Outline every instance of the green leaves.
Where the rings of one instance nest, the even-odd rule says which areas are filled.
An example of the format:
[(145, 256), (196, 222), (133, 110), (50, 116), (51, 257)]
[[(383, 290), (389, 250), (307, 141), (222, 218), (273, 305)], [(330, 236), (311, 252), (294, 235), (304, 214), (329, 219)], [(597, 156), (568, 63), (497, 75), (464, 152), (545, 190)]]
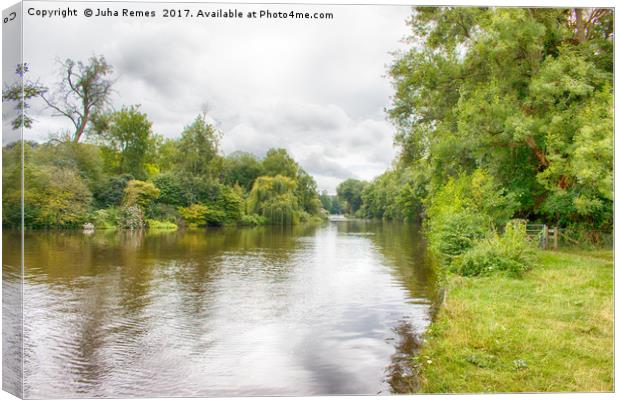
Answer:
[[(613, 65), (605, 54), (610, 52), (613, 15), (605, 10), (532, 9), (518, 8), (443, 8), (416, 8), (410, 22), (412, 28), (411, 49), (398, 55), (390, 70), (395, 94), (388, 112), (397, 129), (395, 140), (400, 149), (398, 168), (425, 166), (429, 177), (426, 193), (432, 197), (454, 177), (482, 169), (519, 202), (517, 214), (563, 224), (576, 222), (607, 229), (611, 211), (612, 135), (611, 89)], [(378, 201), (376, 196), (367, 195), (369, 203)], [(559, 203), (567, 207), (560, 213)]]

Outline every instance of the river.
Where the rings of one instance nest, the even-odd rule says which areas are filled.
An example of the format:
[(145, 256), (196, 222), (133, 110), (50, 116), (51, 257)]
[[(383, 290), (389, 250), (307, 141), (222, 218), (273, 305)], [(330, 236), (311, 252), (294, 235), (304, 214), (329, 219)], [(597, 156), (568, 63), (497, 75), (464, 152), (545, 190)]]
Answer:
[[(139, 397), (270, 395), (382, 394), (402, 391), (402, 373), (408, 373), (402, 361), (410, 357), (420, 335), (430, 323), (436, 290), (435, 277), (422, 236), (415, 225), (343, 220), (316, 226), (238, 228), (183, 232), (99, 232), (89, 235), (80, 232), (32, 231), (25, 233), (24, 322), (24, 396), (29, 397)], [(11, 272), (19, 262), (19, 233), (4, 230), (4, 295), (20, 283)]]

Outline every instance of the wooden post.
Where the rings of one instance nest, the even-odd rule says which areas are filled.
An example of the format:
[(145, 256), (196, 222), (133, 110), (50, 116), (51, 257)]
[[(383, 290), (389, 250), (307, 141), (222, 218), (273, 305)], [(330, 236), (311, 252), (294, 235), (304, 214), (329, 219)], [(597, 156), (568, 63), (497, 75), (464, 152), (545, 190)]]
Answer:
[(542, 246), (543, 250), (546, 250), (549, 237), (549, 230), (547, 225), (545, 223), (543, 226), (543, 244)]
[(553, 229), (553, 249), (556, 250), (557, 250), (558, 246), (558, 242), (559, 230), (558, 226), (555, 226)]

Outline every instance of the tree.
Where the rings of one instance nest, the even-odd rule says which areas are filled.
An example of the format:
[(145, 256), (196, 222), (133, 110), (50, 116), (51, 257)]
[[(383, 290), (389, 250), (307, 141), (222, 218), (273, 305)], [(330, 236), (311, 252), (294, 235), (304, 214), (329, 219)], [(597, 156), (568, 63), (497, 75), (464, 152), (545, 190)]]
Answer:
[(347, 179), (339, 184), (337, 187), (337, 194), (339, 199), (346, 202), (345, 209), (348, 213), (353, 214), (359, 210), (362, 204), (362, 193), (367, 183), (356, 179)]
[(332, 196), (330, 196), (326, 190), (323, 190), (319, 196), (319, 198), (321, 202), (322, 207), (330, 213), (332, 213), (332, 209), (333, 205)]
[(96, 206), (104, 208), (118, 206), (121, 204), (124, 194), (125, 189), (127, 186), (128, 182), (134, 180), (134, 176), (127, 174), (108, 177), (107, 180), (94, 191), (94, 197), (96, 201)]
[(37, 82), (32, 82), (26, 78), (26, 74), (29, 70), (28, 63), (22, 63), (17, 65), (16, 69), (16, 73), (18, 77), (18, 81), (11, 85), (5, 85), (2, 92), (2, 101), (13, 101), (17, 103), (15, 107), (16, 112), (16, 116), (11, 123), (13, 129), (17, 129), (21, 127), (27, 128), (31, 128), (33, 120), (27, 112), (30, 100), (40, 96), (48, 90)]
[(237, 183), (246, 191), (250, 191), (256, 178), (264, 174), (263, 166), (259, 160), (252, 154), (244, 152), (235, 152), (224, 158), (223, 163), (223, 182), (228, 185), (233, 185)]
[(297, 185), (295, 190), (295, 194), (299, 202), (300, 207), (306, 212), (312, 215), (319, 214), (321, 207), (321, 202), (318, 195), (317, 189), (317, 185), (313, 177), (300, 167), (299, 166), (296, 181)]
[(140, 113), (139, 106), (123, 107), (122, 110), (103, 116), (98, 117), (96, 125), (97, 132), (101, 140), (107, 145), (108, 157), (109, 168), (119, 174), (130, 174), (138, 179), (145, 179), (147, 175), (145, 169), (145, 162), (150, 143), (151, 127), (151, 123), (148, 119), (146, 114)]
[(293, 179), (280, 175), (274, 177), (268, 176), (259, 177), (254, 184), (248, 199), (248, 208), (250, 212), (258, 214), (266, 218), (269, 223), (279, 225), (292, 225), (299, 222), (299, 206), (298, 201), (295, 195), (296, 183)]
[[(613, 69), (610, 53), (613, 46), (613, 12), (600, 9), (535, 9), (438, 7), (434, 8), (416, 8), (410, 22), (412, 33), (410, 50), (398, 55), (390, 71), (396, 92), (388, 114), (397, 127), (396, 142), (400, 148), (398, 168), (420, 168), (429, 174), (425, 192), (431, 196), (452, 177), (482, 169), (519, 201), (516, 216), (527, 218), (541, 218), (549, 222), (588, 224), (608, 230), (611, 214), (610, 151), (603, 148), (612, 136), (610, 105)], [(595, 173), (585, 172), (583, 160), (594, 161)]]
[(185, 128), (179, 141), (178, 165), (181, 170), (191, 175), (196, 176), (217, 177), (221, 169), (221, 158), (218, 154), (219, 146), (221, 135), (215, 128), (215, 127), (207, 122), (205, 114), (200, 114), (194, 121), (194, 122)]
[(79, 142), (94, 114), (103, 112), (112, 89), (113, 81), (107, 78), (112, 72), (112, 68), (102, 56), (97, 57), (93, 56), (89, 59), (88, 63), (78, 62), (68, 59), (62, 64), (62, 78), (55, 93), (51, 97), (46, 90), (39, 94), (49, 107), (55, 111), (55, 115), (67, 117), (76, 128), (70, 139), (75, 142)]
[(153, 179), (154, 184), (160, 191), (158, 199), (160, 203), (178, 206), (187, 204), (184, 182), (175, 175), (170, 173), (166, 173), (159, 175)]
[(297, 177), (299, 166), (295, 161), (288, 153), (285, 149), (280, 148), (276, 149), (269, 149), (262, 163), (265, 175), (270, 176), (275, 176), (279, 175), (288, 177), (294, 179)]

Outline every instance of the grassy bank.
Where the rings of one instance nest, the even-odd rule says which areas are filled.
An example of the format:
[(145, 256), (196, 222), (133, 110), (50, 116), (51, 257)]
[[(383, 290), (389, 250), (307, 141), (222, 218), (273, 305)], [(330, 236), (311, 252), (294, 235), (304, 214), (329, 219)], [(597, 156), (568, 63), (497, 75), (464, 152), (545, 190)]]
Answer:
[(444, 305), (426, 337), (426, 342), (421, 354), (412, 361), (419, 372), (421, 392), (438, 393), (572, 391), (613, 391), (613, 251), (567, 251), (540, 252), (537, 266), (520, 278), (494, 276), (485, 278), (467, 278), (451, 276), (448, 282), (448, 294)]

